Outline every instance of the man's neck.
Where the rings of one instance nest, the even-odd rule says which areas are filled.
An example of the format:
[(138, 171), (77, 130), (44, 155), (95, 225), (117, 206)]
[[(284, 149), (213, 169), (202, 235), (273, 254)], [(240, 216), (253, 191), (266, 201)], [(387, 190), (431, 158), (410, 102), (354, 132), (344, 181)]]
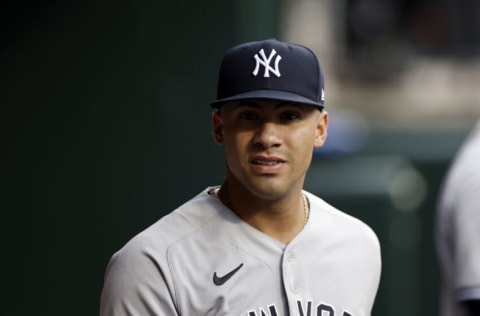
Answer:
[(278, 199), (265, 199), (241, 190), (232, 190), (224, 183), (218, 193), (219, 199), (243, 220), (252, 226), (266, 234), (286, 244), (287, 244), (302, 230), (307, 221), (309, 210), (308, 202), (301, 191), (295, 192), (291, 192), (287, 195)]

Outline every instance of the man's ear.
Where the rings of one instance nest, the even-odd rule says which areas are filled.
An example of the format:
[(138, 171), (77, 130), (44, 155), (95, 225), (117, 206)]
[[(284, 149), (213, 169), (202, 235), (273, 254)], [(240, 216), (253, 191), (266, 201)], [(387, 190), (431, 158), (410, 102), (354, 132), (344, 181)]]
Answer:
[(328, 120), (328, 114), (324, 109), (318, 117), (318, 119), (316, 129), (316, 133), (314, 145), (315, 148), (319, 148), (323, 146), (327, 138)]
[(215, 110), (217, 111), (213, 111), (212, 118), (213, 134), (214, 140), (215, 140), (217, 144), (222, 145), (224, 141), (223, 132), (223, 120), (221, 116), (221, 114), (219, 110)]

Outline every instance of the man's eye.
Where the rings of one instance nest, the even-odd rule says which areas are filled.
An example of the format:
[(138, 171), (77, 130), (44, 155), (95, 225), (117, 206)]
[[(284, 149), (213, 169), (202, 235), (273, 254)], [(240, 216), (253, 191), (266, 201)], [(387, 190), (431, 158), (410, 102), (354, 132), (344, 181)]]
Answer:
[(258, 118), (258, 117), (255, 113), (251, 112), (244, 112), (240, 114), (240, 118), (246, 120), (254, 120)]
[(298, 113), (292, 112), (286, 112), (281, 115), (281, 119), (286, 121), (295, 120), (299, 118), (299, 117)]

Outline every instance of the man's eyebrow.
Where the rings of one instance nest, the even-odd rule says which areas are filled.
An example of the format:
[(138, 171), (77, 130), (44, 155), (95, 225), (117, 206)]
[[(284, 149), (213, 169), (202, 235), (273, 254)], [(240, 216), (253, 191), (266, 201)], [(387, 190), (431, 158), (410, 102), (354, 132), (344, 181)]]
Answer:
[(299, 108), (303, 106), (302, 104), (288, 101), (282, 101), (278, 103), (275, 107), (275, 108), (279, 108), (288, 106), (293, 107), (297, 107)]
[[(238, 107), (243, 107), (241, 106), (247, 107), (260, 108), (262, 107), (259, 103), (252, 100), (242, 100), (235, 106)], [(302, 107), (302, 104), (288, 101), (280, 101), (275, 105), (275, 109), (276, 109), (288, 106), (297, 107)]]

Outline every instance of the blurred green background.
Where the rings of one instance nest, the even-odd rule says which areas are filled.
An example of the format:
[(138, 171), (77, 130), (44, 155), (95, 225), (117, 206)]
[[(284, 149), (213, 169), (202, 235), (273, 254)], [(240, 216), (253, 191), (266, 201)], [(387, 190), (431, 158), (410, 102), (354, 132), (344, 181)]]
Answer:
[[(97, 315), (104, 270), (111, 255), (134, 235), (209, 185), (219, 184), (223, 177), (223, 151), (212, 141), (209, 102), (215, 98), (216, 78), (219, 61), (225, 49), (237, 43), (270, 37), (287, 38), (283, 20), (297, 3), (286, 1), (119, 1), (64, 1), (58, 0), (12, 1), (0, 3), (0, 154), (1, 212), (0, 315)], [(343, 135), (344, 115), (331, 111), (332, 133), (325, 150), (316, 153), (305, 187), (345, 211), (365, 220), (377, 233), (382, 244), (384, 269), (374, 315), (437, 315), (438, 274), (433, 242), (434, 205), (439, 185), (448, 164), (471, 125), (470, 121), (447, 128), (442, 124), (425, 126), (397, 120), (395, 124), (370, 124), (375, 118), (366, 118), (368, 128), (358, 128)], [(351, 64), (360, 65), (365, 61), (349, 58), (363, 45), (377, 52), (385, 46), (353, 38), (350, 33), (344, 46)], [(336, 22), (345, 33), (349, 35), (349, 17)], [(344, 151), (328, 146), (343, 142), (350, 143)], [(354, 1), (341, 1), (344, 10)], [(379, 81), (378, 72), (368, 80)]]

